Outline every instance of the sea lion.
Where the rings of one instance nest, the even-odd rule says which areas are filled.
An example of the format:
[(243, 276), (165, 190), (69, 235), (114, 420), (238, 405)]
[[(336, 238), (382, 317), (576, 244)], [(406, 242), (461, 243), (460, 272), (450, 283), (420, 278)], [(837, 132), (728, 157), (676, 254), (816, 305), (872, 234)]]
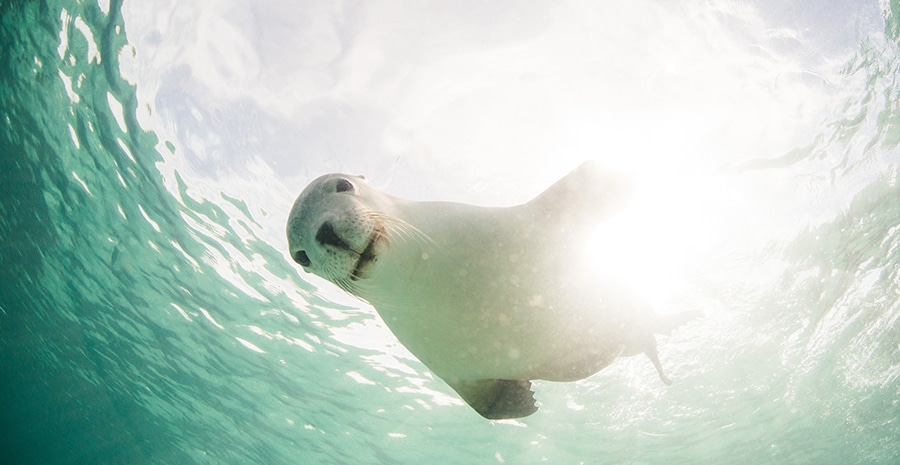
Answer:
[(654, 334), (665, 332), (693, 317), (689, 312), (659, 319), (648, 307), (614, 285), (584, 271), (582, 256), (586, 239), (601, 221), (621, 209), (632, 188), (627, 178), (602, 170), (592, 161), (575, 169), (528, 203), (506, 208), (490, 208), (450, 202), (419, 202), (397, 198), (372, 188), (363, 177), (334, 174), (319, 177), (303, 190), (292, 207), (286, 226), (290, 255), (304, 270), (318, 275), (373, 305), (392, 332), (418, 359), (457, 392), (476, 412), (489, 419), (520, 418), (537, 411), (530, 380), (573, 381), (593, 375), (619, 356), (646, 353), (665, 383), (670, 384), (658, 359)]

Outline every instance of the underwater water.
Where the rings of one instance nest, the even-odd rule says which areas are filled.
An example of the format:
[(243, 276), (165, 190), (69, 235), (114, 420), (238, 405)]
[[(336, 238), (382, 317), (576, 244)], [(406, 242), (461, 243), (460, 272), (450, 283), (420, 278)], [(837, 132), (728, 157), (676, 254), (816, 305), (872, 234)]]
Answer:
[[(894, 464), (900, 462), (900, 8), (896, 0), (616, 2), (292, 2), (288, 1), (4, 1), (0, 7), (0, 455), (10, 464), (213, 464), (734, 463)], [(526, 201), (582, 161), (592, 158), (635, 177), (639, 186), (632, 206), (600, 232), (585, 253), (655, 304), (661, 313), (701, 309), (705, 317), (658, 339), (661, 360), (674, 384), (665, 387), (645, 358), (623, 358), (587, 380), (569, 383), (534, 382), (540, 411), (522, 420), (490, 422), (479, 416), (394, 340), (371, 308), (294, 266), (285, 252), (284, 223), (292, 200), (312, 178), (332, 170), (364, 174), (379, 188), (406, 197), (507, 206)]]

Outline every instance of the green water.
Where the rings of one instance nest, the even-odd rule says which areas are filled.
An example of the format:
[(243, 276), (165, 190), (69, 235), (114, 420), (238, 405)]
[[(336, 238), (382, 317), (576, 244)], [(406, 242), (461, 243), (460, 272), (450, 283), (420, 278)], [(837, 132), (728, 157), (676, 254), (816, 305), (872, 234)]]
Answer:
[[(141, 126), (136, 86), (121, 76), (120, 64), (132, 53), (119, 3), (7, 1), (0, 5), (0, 358), (0, 455), (10, 464), (194, 464), (588, 463), (891, 464), (900, 462), (900, 77), (897, 2), (884, 5), (883, 37), (866, 39), (840, 68), (839, 97), (806, 143), (785, 152), (733, 166), (727, 180), (754, 186), (793, 185), (816, 209), (792, 215), (800, 226), (735, 251), (724, 244), (686, 271), (683, 304), (704, 309), (708, 318), (659, 344), (674, 387), (657, 386), (651, 367), (629, 358), (580, 383), (535, 383), (541, 411), (519, 422), (489, 423), (458, 402), (447, 387), (391, 342), (370, 344), (357, 338), (385, 332), (368, 310), (306, 279), (267, 236), (287, 213), (262, 211), (238, 192), (199, 185), (168, 162), (180, 160), (184, 149)], [(785, 199), (763, 198), (755, 206), (783, 219)]]

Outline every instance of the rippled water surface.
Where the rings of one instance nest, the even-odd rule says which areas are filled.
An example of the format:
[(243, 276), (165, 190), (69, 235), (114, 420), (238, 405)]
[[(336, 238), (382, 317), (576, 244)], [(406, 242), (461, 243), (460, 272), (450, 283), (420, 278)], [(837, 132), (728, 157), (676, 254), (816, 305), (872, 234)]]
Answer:
[[(894, 464), (900, 461), (900, 25), (897, 1), (473, 2), (324, 2), (205, 0), (190, 2), (104, 1), (4, 1), (0, 7), (0, 401), (0, 453), (11, 463), (307, 464), (476, 463), (738, 463)], [(290, 264), (282, 231), (292, 200), (313, 177), (335, 171), (365, 174), (375, 186), (401, 196), (501, 206), (525, 202), (583, 160), (594, 159), (636, 178), (637, 196), (622, 215), (603, 227), (585, 251), (599, 274), (613, 272), (663, 312), (702, 310), (706, 317), (659, 339), (660, 357), (675, 385), (666, 388), (644, 358), (625, 358), (586, 380), (572, 383), (535, 382), (540, 412), (518, 421), (489, 422), (474, 413), (393, 338), (370, 307)]]

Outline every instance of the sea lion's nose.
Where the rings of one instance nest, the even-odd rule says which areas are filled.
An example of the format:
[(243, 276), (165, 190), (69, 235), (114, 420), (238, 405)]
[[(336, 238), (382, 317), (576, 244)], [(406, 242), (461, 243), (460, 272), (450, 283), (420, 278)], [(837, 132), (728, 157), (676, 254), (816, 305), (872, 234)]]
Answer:
[(350, 246), (337, 235), (331, 222), (326, 221), (320, 227), (316, 235), (316, 241), (323, 245), (329, 245), (346, 250), (350, 250)]
[(294, 261), (302, 266), (306, 267), (310, 266), (311, 262), (306, 252), (301, 250), (293, 254), (292, 257)]

